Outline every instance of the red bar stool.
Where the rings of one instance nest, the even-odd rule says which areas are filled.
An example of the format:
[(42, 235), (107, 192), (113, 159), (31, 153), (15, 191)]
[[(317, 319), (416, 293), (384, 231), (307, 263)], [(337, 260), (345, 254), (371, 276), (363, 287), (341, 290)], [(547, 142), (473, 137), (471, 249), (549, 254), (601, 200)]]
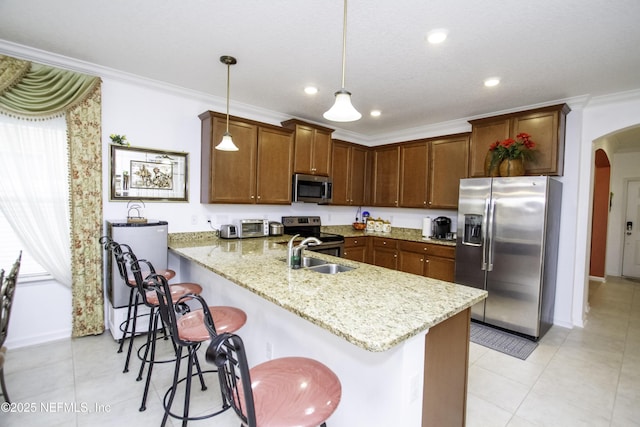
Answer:
[[(126, 320), (119, 325), (122, 336), (119, 341), (118, 353), (122, 353), (125, 340), (129, 337), (129, 344), (123, 372), (124, 373), (128, 372), (129, 363), (133, 345), (133, 338), (135, 337), (136, 325), (138, 317), (138, 305), (141, 301), (137, 292), (136, 282), (134, 277), (128, 276), (126, 266), (125, 254), (133, 251), (128, 245), (119, 243), (114, 241), (108, 236), (103, 236), (98, 240), (103, 246), (105, 250), (114, 256), (119, 273), (123, 281), (124, 285), (130, 289)], [(167, 269), (158, 271), (158, 273), (163, 275), (169, 280), (177, 275), (174, 270)]]
[[(169, 416), (182, 420), (182, 425), (186, 426), (188, 421), (200, 420), (212, 417), (226, 411), (230, 407), (226, 402), (219, 411), (195, 417), (189, 417), (189, 407), (192, 377), (198, 374), (202, 391), (207, 390), (202, 373), (215, 372), (214, 370), (202, 371), (197, 356), (197, 351), (202, 343), (221, 333), (235, 331), (241, 328), (246, 322), (247, 317), (244, 311), (234, 307), (226, 306), (208, 306), (202, 297), (198, 295), (185, 295), (170, 304), (168, 296), (172, 294), (165, 278), (160, 275), (151, 275), (146, 280), (146, 285), (154, 287), (159, 303), (159, 310), (164, 323), (169, 326), (172, 337), (177, 348), (177, 353), (172, 386), (166, 392), (163, 399), (165, 411), (161, 425), (164, 426)], [(185, 382), (185, 393), (183, 411), (181, 416), (170, 411), (179, 385)], [(180, 366), (183, 348), (187, 348), (187, 372), (185, 377), (180, 380)], [(202, 308), (192, 309), (185, 303), (190, 300), (197, 300)], [(197, 374), (192, 373), (195, 365)]]
[(316, 360), (300, 357), (290, 357), (280, 358), (265, 362), (249, 369), (243, 342), (239, 336), (229, 333), (224, 333), (213, 338), (207, 350), (206, 359), (217, 366), (224, 400), (230, 403), (241, 420), (243, 426), (254, 427), (274, 427), (288, 426), (305, 427), (326, 426), (326, 420), (334, 413), (341, 399), (341, 385), (337, 376), (326, 366)]
[[(146, 275), (164, 277), (164, 275), (158, 274), (151, 263), (145, 260), (138, 260), (133, 252), (130, 251), (123, 254), (126, 261), (124, 269), (127, 271), (127, 263), (135, 280), (137, 291), (136, 298), (138, 298), (150, 309), (148, 330), (146, 343), (142, 346), (138, 353), (141, 364), (136, 380), (141, 382), (144, 371), (147, 362), (148, 366), (147, 374), (140, 411), (146, 410), (146, 401), (150, 385), (151, 376), (153, 369), (155, 363), (165, 363), (174, 362), (174, 358), (163, 360), (155, 360), (155, 350), (157, 337), (158, 321), (160, 319), (159, 302), (155, 291), (149, 290), (144, 278)], [(202, 292), (202, 288), (199, 284), (187, 282), (168, 285), (168, 293), (174, 303), (187, 294), (188, 296), (198, 295)], [(163, 329), (168, 326), (163, 320), (162, 327)], [(139, 353), (144, 348), (144, 355)], [(134, 317), (134, 329), (135, 327), (135, 315)], [(127, 273), (126, 277), (130, 277)]]

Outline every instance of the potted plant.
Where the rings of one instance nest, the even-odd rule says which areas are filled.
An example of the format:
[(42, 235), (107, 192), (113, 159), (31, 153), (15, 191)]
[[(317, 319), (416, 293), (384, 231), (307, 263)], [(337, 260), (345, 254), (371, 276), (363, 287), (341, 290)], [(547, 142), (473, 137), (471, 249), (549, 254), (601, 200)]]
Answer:
[(488, 163), (488, 176), (497, 176), (498, 171), (500, 176), (520, 176), (525, 174), (524, 160), (533, 159), (535, 144), (529, 134), (523, 132), (518, 134), (515, 139), (509, 138), (502, 141), (495, 141), (490, 147), (487, 159), (491, 158)]

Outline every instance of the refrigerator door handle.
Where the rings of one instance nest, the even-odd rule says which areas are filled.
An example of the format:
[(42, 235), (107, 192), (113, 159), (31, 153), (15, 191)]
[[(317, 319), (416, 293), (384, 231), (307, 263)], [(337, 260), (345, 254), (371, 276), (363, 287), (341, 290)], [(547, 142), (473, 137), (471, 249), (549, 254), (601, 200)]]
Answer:
[(485, 206), (483, 215), (482, 226), (482, 259), (481, 270), (487, 270), (487, 251), (489, 243), (489, 233), (487, 232), (488, 226), (488, 220), (490, 200), (488, 197), (485, 201)]
[(493, 271), (494, 247), (493, 237), (494, 235), (494, 221), (496, 206), (496, 200), (493, 198), (490, 204), (490, 208), (488, 218), (488, 228), (487, 232), (488, 236), (488, 249), (487, 247), (488, 256), (487, 271)]

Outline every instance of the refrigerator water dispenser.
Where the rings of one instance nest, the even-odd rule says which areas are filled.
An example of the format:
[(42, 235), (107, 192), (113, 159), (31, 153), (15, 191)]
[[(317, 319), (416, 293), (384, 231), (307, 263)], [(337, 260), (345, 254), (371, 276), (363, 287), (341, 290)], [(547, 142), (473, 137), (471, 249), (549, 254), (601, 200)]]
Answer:
[(482, 215), (472, 214), (464, 214), (464, 232), (462, 242), (463, 244), (474, 245), (482, 245)]

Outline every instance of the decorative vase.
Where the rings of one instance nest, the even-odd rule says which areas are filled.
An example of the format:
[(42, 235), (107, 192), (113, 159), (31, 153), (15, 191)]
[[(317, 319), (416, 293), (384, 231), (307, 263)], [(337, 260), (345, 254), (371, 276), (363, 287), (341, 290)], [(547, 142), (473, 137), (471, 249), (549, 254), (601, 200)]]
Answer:
[(500, 176), (499, 171), (499, 164), (495, 164), (492, 166), (493, 151), (488, 151), (486, 156), (485, 159), (484, 168), (484, 172), (486, 177), (495, 177)]
[(515, 159), (504, 159), (500, 164), (499, 169), (500, 177), (523, 176), (525, 173), (524, 163), (522, 158)]

